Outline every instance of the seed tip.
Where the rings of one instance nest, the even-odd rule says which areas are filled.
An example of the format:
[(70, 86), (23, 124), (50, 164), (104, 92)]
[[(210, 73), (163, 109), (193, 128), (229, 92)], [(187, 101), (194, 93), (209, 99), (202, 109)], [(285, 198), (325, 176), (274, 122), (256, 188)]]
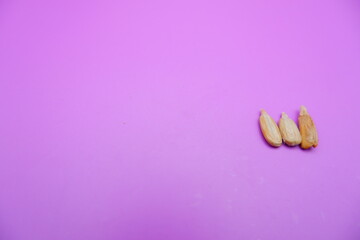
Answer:
[(308, 114), (306, 107), (302, 105), (300, 108), (300, 115), (304, 115)]

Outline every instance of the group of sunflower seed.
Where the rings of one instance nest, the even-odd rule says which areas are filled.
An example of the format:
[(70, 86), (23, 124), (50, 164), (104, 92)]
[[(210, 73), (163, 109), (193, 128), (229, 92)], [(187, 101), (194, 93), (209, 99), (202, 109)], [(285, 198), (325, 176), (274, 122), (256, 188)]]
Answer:
[(290, 146), (295, 146), (300, 144), (300, 147), (304, 149), (308, 149), (312, 147), (316, 147), (318, 144), (318, 136), (316, 128), (314, 123), (311, 117), (304, 106), (301, 106), (299, 116), (298, 118), (299, 128), (293, 120), (289, 118), (287, 114), (283, 112), (278, 126), (274, 120), (265, 110), (261, 110), (260, 123), (261, 130), (265, 139), (271, 146), (276, 147), (280, 147), (283, 141)]

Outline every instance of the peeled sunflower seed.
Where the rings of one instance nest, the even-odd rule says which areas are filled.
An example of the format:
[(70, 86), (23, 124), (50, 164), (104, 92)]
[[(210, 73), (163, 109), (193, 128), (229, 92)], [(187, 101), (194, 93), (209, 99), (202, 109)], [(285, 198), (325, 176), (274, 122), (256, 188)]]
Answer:
[(306, 108), (302, 105), (300, 108), (300, 114), (298, 119), (299, 123), (300, 132), (302, 137), (301, 148), (306, 149), (313, 147), (316, 147), (318, 144), (318, 136), (315, 125), (312, 119), (308, 113)]
[(283, 112), (282, 115), (282, 116), (279, 122), (279, 127), (282, 138), (287, 145), (291, 146), (295, 146), (300, 144), (302, 140), (299, 130), (296, 124), (293, 120), (289, 118), (287, 114)]
[(275, 121), (263, 110), (261, 110), (261, 115), (259, 119), (260, 123), (261, 130), (266, 141), (272, 146), (277, 147), (281, 146), (282, 142), (282, 138), (278, 127)]

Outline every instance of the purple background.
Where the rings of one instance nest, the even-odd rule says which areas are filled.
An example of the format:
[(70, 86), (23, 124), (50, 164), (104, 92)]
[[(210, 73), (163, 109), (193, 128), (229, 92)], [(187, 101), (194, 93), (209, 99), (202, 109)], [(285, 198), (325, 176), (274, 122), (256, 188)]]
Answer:
[[(164, 1), (32, 1), (0, 0), (0, 240), (182, 240), (186, 239), (227, 240), (286, 240), (351, 240), (360, 239), (360, 96), (360, 2), (347, 0), (266, 1), (206, 0)], [(301, 103), (307, 106), (317, 125), (320, 139), (318, 148), (309, 151), (283, 146), (278, 149), (271, 148), (264, 142), (258, 127), (259, 110), (264, 107), (277, 121), (284, 110), (295, 120)]]

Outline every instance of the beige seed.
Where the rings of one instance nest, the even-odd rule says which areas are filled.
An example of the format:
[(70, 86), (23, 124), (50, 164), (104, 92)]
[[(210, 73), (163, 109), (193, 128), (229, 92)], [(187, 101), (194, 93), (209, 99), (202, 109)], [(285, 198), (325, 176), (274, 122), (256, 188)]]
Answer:
[(261, 130), (265, 139), (270, 145), (274, 147), (278, 147), (281, 146), (282, 142), (282, 138), (278, 127), (275, 121), (263, 110), (261, 110), (261, 115), (259, 119)]
[(317, 133), (315, 125), (312, 119), (308, 113), (306, 108), (302, 105), (300, 108), (300, 114), (298, 120), (299, 120), (299, 124), (300, 132), (302, 137), (301, 148), (306, 149), (313, 147), (316, 147), (318, 144), (318, 133)]
[(282, 115), (282, 116), (279, 122), (279, 127), (282, 138), (287, 145), (291, 146), (295, 146), (300, 144), (302, 139), (298, 128), (296, 124), (293, 120), (289, 118), (287, 114), (283, 112)]

